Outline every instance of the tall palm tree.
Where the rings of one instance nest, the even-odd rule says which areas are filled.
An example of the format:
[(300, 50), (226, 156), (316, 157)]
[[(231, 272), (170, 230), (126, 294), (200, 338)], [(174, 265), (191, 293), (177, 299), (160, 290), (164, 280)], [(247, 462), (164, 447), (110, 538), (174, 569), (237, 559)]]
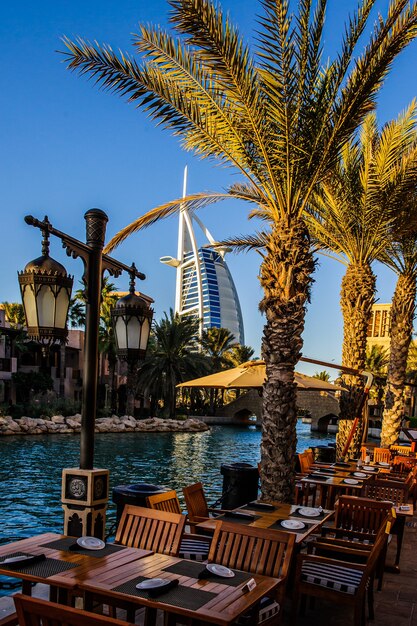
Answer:
[(417, 4), (406, 0), (392, 0), (386, 19), (379, 19), (362, 54), (355, 59), (357, 45), (366, 28), (375, 0), (361, 0), (357, 11), (348, 21), (340, 50), (333, 61), (322, 60), (326, 0), (300, 0), (296, 17), (290, 14), (288, 0), (262, 0), (263, 15), (259, 18), (257, 49), (254, 53), (220, 6), (207, 0), (169, 0), (171, 23), (176, 32), (176, 38), (158, 27), (140, 25), (140, 33), (135, 36), (135, 48), (141, 56), (140, 63), (125, 54), (116, 55), (109, 46), (93, 45), (81, 39), (65, 39), (68, 68), (91, 76), (96, 82), (145, 109), (149, 116), (181, 138), (183, 146), (203, 158), (213, 158), (225, 165), (233, 166), (245, 181), (232, 185), (223, 193), (198, 193), (167, 203), (140, 217), (117, 234), (106, 248), (108, 252), (134, 232), (180, 210), (184, 204), (191, 211), (226, 198), (236, 198), (250, 203), (250, 217), (257, 217), (264, 222), (265, 253), (260, 270), (260, 279), (264, 292), (260, 307), (266, 318), (261, 352), (266, 364), (266, 380), (263, 392), (263, 434), (261, 448), (261, 475), (263, 496), (273, 500), (291, 500), (294, 493), (297, 413), (294, 370), (301, 353), (305, 314), (315, 264), (303, 215), (313, 190), (334, 164), (341, 147), (375, 104), (376, 95), (399, 52), (416, 36)]
[(414, 232), (409, 232), (402, 236), (397, 236), (391, 248), (381, 258), (382, 262), (395, 271), (398, 276), (390, 313), (390, 350), (381, 436), (381, 444), (384, 448), (396, 443), (401, 430), (401, 425), (404, 409), (404, 386), (406, 381), (407, 365), (407, 360), (412, 337), (413, 325), (416, 309), (417, 279), (417, 192), (410, 196), (410, 202), (405, 205), (405, 219), (414, 221)]
[(145, 393), (151, 396), (155, 400), (162, 400), (164, 404), (164, 411), (171, 417), (175, 417), (177, 385), (182, 382), (201, 376), (208, 371), (208, 359), (198, 351), (198, 345), (197, 341), (199, 325), (198, 319), (191, 316), (181, 316), (170, 309), (169, 317), (165, 312), (163, 319), (154, 324), (152, 333), (153, 337), (149, 347), (147, 356), (140, 368), (137, 375), (137, 386)]
[[(376, 280), (372, 267), (373, 262), (388, 248), (391, 233), (402, 210), (404, 201), (416, 183), (415, 159), (417, 143), (415, 129), (416, 106), (414, 102), (407, 110), (379, 131), (374, 113), (369, 114), (364, 121), (358, 138), (353, 138), (342, 147), (339, 161), (311, 198), (308, 221), (312, 235), (320, 248), (328, 252), (347, 267), (341, 289), (341, 305), (344, 327), (342, 358), (343, 366), (361, 371), (365, 369), (367, 332), (375, 296)], [(342, 457), (352, 426), (358, 400), (363, 388), (363, 380), (360, 376), (344, 375), (344, 381), (350, 388), (350, 392), (341, 395), (341, 416), (337, 441), (337, 455)], [(351, 456), (358, 456), (362, 433), (359, 428), (349, 449)]]

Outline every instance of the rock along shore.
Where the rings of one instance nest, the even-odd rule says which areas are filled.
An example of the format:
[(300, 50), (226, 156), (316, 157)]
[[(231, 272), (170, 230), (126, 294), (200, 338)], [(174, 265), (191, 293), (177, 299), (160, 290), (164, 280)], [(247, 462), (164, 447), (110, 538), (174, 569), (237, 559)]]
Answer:
[[(95, 432), (100, 433), (145, 432), (201, 432), (209, 430), (209, 426), (195, 418), (183, 420), (152, 418), (137, 420), (130, 416), (114, 416), (107, 418), (97, 418), (95, 425)], [(81, 431), (81, 415), (77, 414), (69, 417), (54, 416), (49, 419), (23, 417), (15, 420), (8, 416), (0, 417), (0, 436), (50, 434), (75, 434)]]

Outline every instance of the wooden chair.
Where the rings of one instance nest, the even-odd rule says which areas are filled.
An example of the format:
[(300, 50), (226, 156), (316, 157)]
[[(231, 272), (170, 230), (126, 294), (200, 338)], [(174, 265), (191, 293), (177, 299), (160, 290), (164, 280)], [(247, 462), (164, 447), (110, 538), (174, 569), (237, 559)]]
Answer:
[[(353, 563), (351, 558), (355, 552), (359, 557), (363, 556), (362, 551), (355, 548), (339, 550), (335, 549), (336, 558), (314, 554), (302, 554), (298, 556), (295, 580), (295, 595), (293, 599), (293, 613), (291, 623), (296, 624), (298, 606), (301, 596), (305, 595), (332, 600), (338, 605), (343, 604), (352, 606), (354, 610), (354, 626), (365, 626), (365, 607), (366, 597), (368, 597), (368, 608), (370, 620), (374, 618), (373, 605), (373, 577), (381, 553), (385, 548), (390, 529), (390, 521), (382, 525), (377, 535), (375, 542), (365, 557), (365, 563)], [(349, 552), (350, 560), (345, 560), (347, 556)]]
[(17, 594), (13, 596), (15, 604), (19, 626), (129, 626), (129, 624), (125, 621), (58, 604), (52, 602), (30, 597), (22, 594)]
[(389, 449), (387, 448), (381, 448), (375, 447), (374, 450), (373, 461), (375, 462), (390, 463), (391, 461), (391, 453)]
[[(180, 544), (179, 553), (179, 557), (199, 561), (205, 561), (208, 557), (211, 541), (211, 536), (183, 533)], [(175, 490), (147, 497), (148, 507), (152, 509), (179, 514), (181, 514), (180, 503)]]
[(183, 492), (187, 508), (188, 518), (192, 531), (195, 531), (195, 525), (198, 523), (209, 519), (211, 513), (214, 514), (220, 514), (225, 511), (221, 509), (210, 508), (207, 503), (202, 483), (200, 482), (183, 488)]
[(396, 506), (404, 505), (407, 504), (410, 485), (407, 484), (389, 480), (376, 478), (375, 480), (369, 481), (365, 484), (361, 495), (374, 500), (387, 501)]
[(391, 444), (390, 449), (394, 456), (395, 455), (408, 456), (415, 457), (415, 453), (412, 452), (411, 447), (412, 446), (402, 445), (392, 445)]
[(173, 513), (180, 514), (182, 513), (180, 503), (175, 490), (171, 490), (164, 493), (158, 494), (151, 496), (147, 497), (147, 506), (152, 509), (157, 510)]
[[(254, 625), (261, 623), (265, 626), (270, 622), (277, 625), (282, 614), (281, 608), (284, 603), (286, 579), (288, 575), (295, 544), (295, 535), (281, 531), (243, 526), (219, 521), (216, 525), (208, 561), (251, 573), (274, 577), (283, 579), (283, 584), (279, 586), (275, 598), (265, 598), (250, 616), (246, 615), (241, 620)], [(268, 614), (268, 618), (264, 619), (265, 614)]]
[(117, 529), (115, 543), (131, 547), (145, 549), (164, 554), (178, 557), (181, 538), (184, 528), (186, 520), (185, 516), (179, 514), (145, 508), (132, 505), (125, 505), (124, 510)]
[(300, 466), (300, 470), (301, 474), (308, 474), (313, 463), (311, 461), (311, 457), (308, 452), (309, 451), (305, 451), (301, 453), (298, 453), (298, 457)]

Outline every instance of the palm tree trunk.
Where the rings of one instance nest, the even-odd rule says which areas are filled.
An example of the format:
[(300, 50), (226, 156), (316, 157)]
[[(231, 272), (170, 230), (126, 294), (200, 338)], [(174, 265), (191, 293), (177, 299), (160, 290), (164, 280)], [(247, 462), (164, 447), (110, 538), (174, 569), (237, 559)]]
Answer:
[[(369, 324), (371, 317), (376, 283), (375, 276), (369, 264), (350, 264), (342, 280), (340, 304), (343, 316), (344, 330), (342, 357), (342, 365), (361, 371), (365, 369), (367, 334)], [(350, 388), (350, 392), (343, 392), (340, 401), (340, 412), (339, 427), (336, 444), (336, 458), (341, 458), (347, 442), (357, 410), (364, 386), (364, 381), (361, 376), (343, 375), (343, 382)], [(363, 429), (363, 420), (360, 420), (359, 425), (354, 435), (346, 455), (353, 458), (358, 456), (362, 439)]]
[(394, 295), (391, 309), (390, 332), (390, 360), (388, 368), (385, 400), (381, 436), (381, 447), (387, 447), (396, 443), (401, 429), (401, 423), (404, 407), (404, 385), (406, 378), (407, 357), (412, 335), (414, 314), (415, 314), (416, 282), (417, 276), (415, 270), (399, 275)]
[(260, 279), (265, 293), (260, 307), (266, 316), (262, 345), (262, 354), (266, 367), (266, 378), (263, 389), (261, 460), (261, 471), (262, 494), (265, 499), (291, 502), (294, 496), (297, 410), (296, 405), (296, 385), (294, 381), (294, 369), (301, 355), (302, 341), (306, 308), (315, 264), (310, 249), (310, 243), (304, 223), (300, 220), (294, 220), (290, 228), (286, 222), (278, 223), (271, 234), (264, 260), (261, 266)]

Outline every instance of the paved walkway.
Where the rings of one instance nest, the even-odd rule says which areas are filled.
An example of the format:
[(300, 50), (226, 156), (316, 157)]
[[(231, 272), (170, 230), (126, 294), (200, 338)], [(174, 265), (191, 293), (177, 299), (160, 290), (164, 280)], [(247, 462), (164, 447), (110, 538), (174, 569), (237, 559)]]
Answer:
[[(400, 574), (385, 573), (382, 592), (375, 592), (375, 618), (374, 622), (369, 622), (370, 626), (417, 626), (417, 512), (412, 521), (406, 524), (400, 564), (401, 568)], [(338, 606), (317, 599), (314, 610), (307, 608), (305, 616), (299, 615), (296, 624), (291, 622), (287, 608), (284, 615), (283, 626), (353, 626), (353, 614), (350, 609), (342, 605)], [(12, 596), (0, 598), (0, 619), (14, 610)], [(33, 595), (46, 598), (48, 587), (44, 585), (36, 585)], [(393, 557), (396, 546), (395, 536), (388, 549), (387, 564), (393, 562)], [(137, 624), (144, 623), (140, 615), (138, 615)]]

